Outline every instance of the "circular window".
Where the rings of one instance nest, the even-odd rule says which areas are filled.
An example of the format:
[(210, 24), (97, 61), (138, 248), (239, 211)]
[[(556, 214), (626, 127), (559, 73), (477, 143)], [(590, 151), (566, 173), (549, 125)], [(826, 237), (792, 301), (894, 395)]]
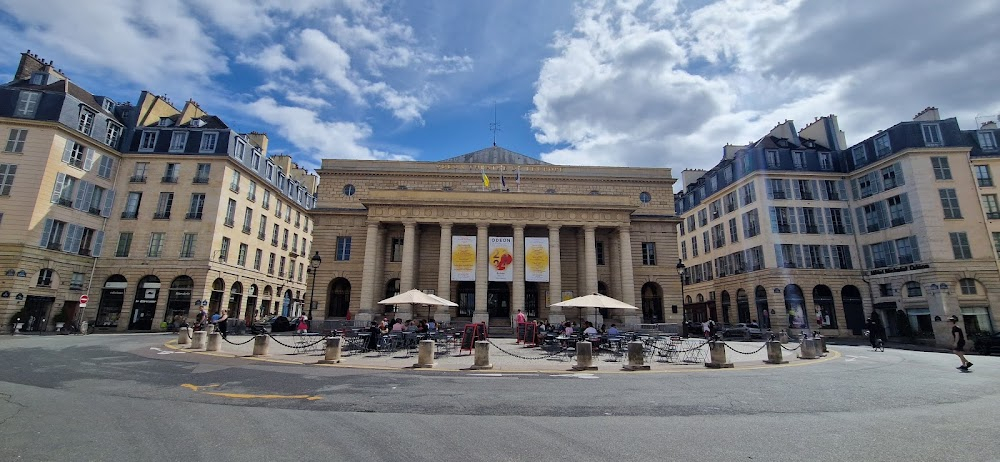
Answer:
[(651, 195), (647, 192), (641, 192), (639, 196), (640, 201), (643, 203), (649, 203), (651, 200)]
[(354, 195), (356, 191), (355, 186), (351, 184), (348, 184), (344, 186), (343, 191), (344, 195), (349, 196), (349, 197)]

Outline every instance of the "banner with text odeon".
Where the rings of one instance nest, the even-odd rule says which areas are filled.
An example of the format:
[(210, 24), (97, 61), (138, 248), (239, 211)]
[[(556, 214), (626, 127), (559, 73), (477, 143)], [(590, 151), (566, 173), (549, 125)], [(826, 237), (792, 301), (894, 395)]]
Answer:
[(495, 281), (506, 282), (513, 281), (513, 266), (514, 262), (513, 247), (513, 237), (489, 237), (489, 256), (488, 281)]

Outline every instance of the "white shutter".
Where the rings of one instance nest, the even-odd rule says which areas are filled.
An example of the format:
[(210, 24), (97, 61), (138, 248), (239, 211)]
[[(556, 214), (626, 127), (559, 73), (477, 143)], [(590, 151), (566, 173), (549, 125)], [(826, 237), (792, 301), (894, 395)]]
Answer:
[(62, 162), (66, 163), (70, 163), (72, 156), (73, 147), (77, 144), (71, 140), (67, 140), (62, 158)]
[(104, 235), (104, 231), (97, 231), (96, 234), (94, 243), (92, 251), (92, 256), (99, 257), (102, 251)]
[(87, 148), (86, 155), (83, 167), (84, 171), (90, 171), (94, 163), (96, 157), (95, 152), (92, 148)]
[(111, 213), (113, 205), (114, 200), (115, 192), (114, 190), (107, 190), (105, 194), (105, 202), (102, 209), (101, 214), (102, 217), (109, 217)]
[(50, 202), (57, 203), (62, 194), (63, 187), (65, 180), (66, 175), (62, 173), (58, 173), (57, 177), (51, 198)]
[(47, 246), (49, 240), (53, 225), (53, 219), (46, 219), (43, 231), (41, 238), (40, 245), (43, 248)]

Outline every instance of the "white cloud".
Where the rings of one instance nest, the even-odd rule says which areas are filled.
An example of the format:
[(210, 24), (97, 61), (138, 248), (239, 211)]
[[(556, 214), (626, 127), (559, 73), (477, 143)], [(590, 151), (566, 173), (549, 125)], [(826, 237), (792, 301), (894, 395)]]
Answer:
[(399, 156), (365, 147), (364, 143), (372, 134), (371, 128), (364, 124), (335, 121), (324, 121), (316, 111), (304, 108), (279, 105), (273, 98), (264, 97), (245, 105), (246, 112), (277, 128), (279, 135), (295, 146), (318, 158), (375, 159), (413, 160), (405, 156)]

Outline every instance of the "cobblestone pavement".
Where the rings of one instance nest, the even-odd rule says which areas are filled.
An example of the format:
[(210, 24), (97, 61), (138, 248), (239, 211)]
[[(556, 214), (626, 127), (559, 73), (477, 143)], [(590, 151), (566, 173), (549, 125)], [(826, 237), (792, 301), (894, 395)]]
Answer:
[[(165, 347), (177, 351), (205, 355), (242, 358), (247, 360), (294, 364), (316, 364), (325, 357), (325, 340), (319, 335), (310, 336), (281, 335), (268, 338), (268, 356), (252, 357), (254, 341), (247, 335), (230, 335), (218, 351), (191, 350), (190, 345), (179, 345), (176, 338), (166, 342)], [(490, 338), (489, 363), (495, 372), (571, 371), (577, 363), (574, 351), (556, 346), (538, 347), (527, 347), (509, 338)], [(650, 371), (673, 372), (713, 370), (705, 367), (705, 363), (710, 361), (709, 348), (703, 339), (688, 339), (674, 348), (680, 352), (667, 353), (665, 342), (657, 343), (655, 348), (644, 356), (644, 365), (650, 366)], [(726, 361), (733, 364), (734, 369), (742, 369), (807, 365), (839, 357), (839, 353), (833, 350), (820, 359), (806, 360), (798, 358), (797, 343), (783, 344), (783, 360), (789, 363), (778, 365), (765, 363), (767, 352), (763, 341), (747, 342), (726, 341)], [(323, 364), (323, 366), (383, 369), (398, 369), (413, 368), (418, 361), (417, 348), (392, 351), (360, 351), (346, 340), (342, 340), (343, 346), (340, 364)], [(436, 344), (433, 370), (452, 371), (472, 370), (476, 356), (468, 350), (459, 350), (457, 343), (445, 346)], [(601, 372), (621, 371), (628, 364), (627, 345), (623, 345), (621, 353), (599, 349), (591, 363)]]

